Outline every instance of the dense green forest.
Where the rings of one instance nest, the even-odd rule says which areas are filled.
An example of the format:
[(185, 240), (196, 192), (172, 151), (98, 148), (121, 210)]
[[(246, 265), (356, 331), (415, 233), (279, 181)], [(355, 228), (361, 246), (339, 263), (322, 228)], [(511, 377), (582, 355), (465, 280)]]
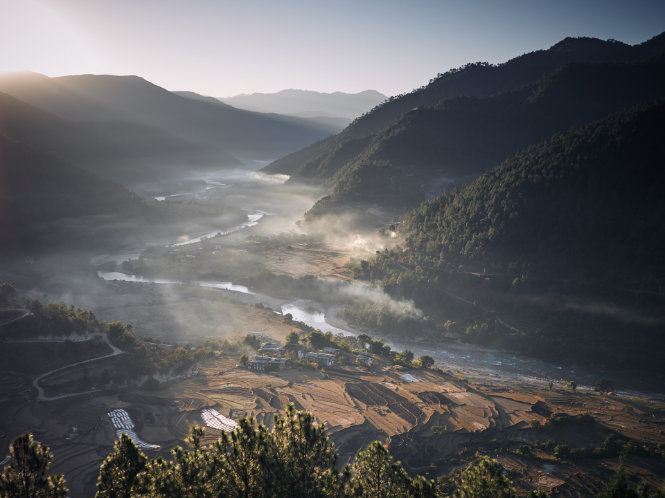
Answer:
[[(174, 447), (170, 461), (160, 457), (149, 459), (126, 434), (122, 434), (100, 467), (96, 497), (162, 496), (175, 497), (195, 496), (262, 497), (441, 497), (448, 496), (482, 498), (515, 497), (516, 489), (500, 464), (487, 456), (478, 455), (474, 463), (434, 481), (421, 476), (411, 477), (380, 442), (376, 441), (357, 454), (352, 465), (347, 465), (340, 471), (336, 465), (337, 455), (333, 444), (327, 436), (325, 424), (318, 423), (311, 413), (296, 411), (291, 403), (282, 418), (277, 416), (271, 429), (258, 425), (251, 419), (241, 419), (237, 428), (229, 433), (221, 432), (218, 440), (210, 445), (203, 445), (204, 428), (192, 427), (187, 438), (188, 448)], [(14, 438), (10, 447), (10, 461), (0, 476), (0, 496), (67, 497), (66, 482), (61, 474), (47, 475), (53, 456), (46, 445), (35, 442), (31, 434), (27, 433)], [(619, 466), (614, 476), (600, 496), (620, 497), (639, 496), (644, 498), (665, 496), (665, 488), (654, 489), (642, 484), (637, 492), (628, 486), (623, 465)], [(557, 447), (560, 458), (570, 458), (570, 450)], [(538, 491), (528, 491), (528, 497), (547, 496)], [(613, 439), (609, 444), (618, 447)]]
[[(665, 228), (662, 223), (665, 215), (662, 193), (665, 183), (665, 102), (657, 101), (552, 138), (518, 153), (470, 184), (428, 201), (406, 216), (399, 230), (403, 245), (354, 266), (356, 277), (380, 282), (393, 295), (409, 297), (440, 320), (453, 307), (459, 331), (480, 342), (492, 342), (501, 334), (511, 336), (515, 346), (523, 350), (580, 357), (607, 349), (606, 360), (663, 370), (661, 358), (648, 346), (662, 326), (662, 287), (665, 280)], [(543, 316), (535, 303), (523, 298), (528, 293), (575, 294), (589, 298), (621, 298), (623, 305), (641, 316), (631, 321), (617, 313), (584, 313), (582, 309), (555, 307)], [(502, 309), (504, 313), (530, 324), (517, 334), (488, 310)], [(474, 301), (486, 303), (483, 323), (474, 324), (471, 318)], [(466, 302), (452, 296), (453, 291), (466, 296)]]
[(537, 143), (573, 126), (581, 125), (636, 104), (665, 96), (665, 64), (578, 64), (565, 66), (526, 87), (485, 98), (463, 97), (447, 100), (433, 107), (415, 108), (376, 135), (359, 154), (349, 160), (329, 179), (331, 194), (311, 209), (308, 216), (346, 209), (358, 204), (376, 204), (394, 212), (415, 207), (426, 198), (444, 189), (452, 182), (466, 181), (497, 165), (508, 156), (531, 144)]
[(601, 118), (610, 113), (662, 95), (662, 64), (665, 51), (665, 35), (660, 35), (640, 45), (630, 46), (613, 40), (605, 41), (589, 38), (567, 38), (548, 49), (525, 54), (502, 64), (474, 63), (440, 74), (426, 85), (410, 93), (393, 97), (358, 119), (339, 134), (283, 158), (266, 167), (264, 171), (290, 174), (293, 180), (318, 183), (327, 195), (309, 212), (310, 216), (343, 211), (357, 203), (378, 205), (390, 211), (410, 209), (434, 193), (438, 193), (451, 181), (467, 181), (497, 164), (524, 146), (546, 139), (554, 133)]

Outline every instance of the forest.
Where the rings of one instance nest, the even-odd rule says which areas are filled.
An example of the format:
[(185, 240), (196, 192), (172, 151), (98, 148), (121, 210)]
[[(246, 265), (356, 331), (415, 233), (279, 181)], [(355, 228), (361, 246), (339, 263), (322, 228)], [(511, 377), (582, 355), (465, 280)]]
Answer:
[[(665, 102), (656, 101), (554, 137), (522, 151), (468, 185), (439, 196), (409, 213), (399, 228), (401, 247), (388, 249), (373, 258), (353, 265), (355, 277), (379, 283), (394, 296), (410, 297), (432, 317), (446, 314), (437, 311), (454, 309), (452, 319), (469, 340), (487, 343), (508, 332), (514, 347), (526, 352), (543, 354), (602, 357), (603, 361), (661, 370), (663, 364), (648, 345), (662, 323), (634, 322), (630, 338), (625, 335), (625, 323), (605, 314), (588, 317), (577, 308), (536, 317), (540, 313), (534, 305), (518, 298), (530, 293), (565, 294), (614, 300), (629, 296), (627, 302), (646, 316), (659, 312), (664, 275), (665, 232), (661, 223), (665, 216), (660, 189), (665, 180), (662, 166), (665, 160), (665, 147), (661, 139), (665, 130)], [(537, 319), (538, 327), (522, 327), (519, 335), (496, 319), (495, 310), (506, 309), (510, 296), (514, 301), (508, 313), (524, 324)], [(485, 317), (475, 315), (475, 323), (471, 323), (472, 297), (457, 300), (450, 289), (473, 288), (477, 298), (487, 303)], [(621, 350), (621, 358), (615, 358), (615, 350)]]

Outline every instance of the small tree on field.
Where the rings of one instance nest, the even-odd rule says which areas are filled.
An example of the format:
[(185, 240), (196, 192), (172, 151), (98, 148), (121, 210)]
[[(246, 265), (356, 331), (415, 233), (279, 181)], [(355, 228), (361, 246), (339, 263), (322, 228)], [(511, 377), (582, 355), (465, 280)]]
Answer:
[(291, 331), (286, 337), (286, 343), (288, 344), (295, 345), (299, 344), (300, 340), (300, 337), (298, 333), (294, 331)]
[(249, 346), (253, 349), (257, 350), (261, 347), (261, 342), (260, 338), (254, 335), (247, 334), (244, 339), (243, 342)]
[(419, 361), (421, 368), (425, 368), (426, 369), (431, 368), (434, 364), (434, 360), (431, 356), (427, 355), (424, 355), (420, 356)]

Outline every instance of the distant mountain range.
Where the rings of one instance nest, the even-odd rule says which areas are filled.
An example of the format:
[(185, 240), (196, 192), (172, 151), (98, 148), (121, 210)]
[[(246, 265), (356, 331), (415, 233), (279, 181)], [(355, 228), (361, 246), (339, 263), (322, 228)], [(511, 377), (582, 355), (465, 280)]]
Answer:
[(358, 212), (357, 207), (379, 206), (392, 214), (402, 213), (453, 184), (468, 181), (498, 164), (507, 156), (530, 144), (546, 139), (554, 133), (601, 118), (612, 112), (665, 95), (665, 33), (639, 45), (631, 46), (620, 42), (583, 38), (568, 38), (547, 49), (526, 54), (499, 65), (472, 64), (439, 76), (427, 85), (408, 94), (394, 97), (354, 122), (341, 133), (285, 157), (267, 166), (263, 171), (291, 174), (291, 180), (320, 184), (327, 195), (310, 211), (309, 216), (350, 211)]
[[(33, 73), (0, 74), (0, 90), (46, 113), (61, 120), (55, 137), (42, 135), (38, 129), (30, 131), (28, 124), (24, 119), (25, 138), (31, 144), (42, 141), (59, 142), (52, 151), (84, 167), (99, 171), (105, 169), (106, 176), (126, 183), (124, 176), (131, 168), (137, 176), (143, 176), (140, 168), (167, 170), (168, 165), (185, 170), (192, 166), (222, 167), (240, 165), (237, 158), (266, 160), (277, 157), (330, 135), (330, 128), (301, 118), (245, 111), (218, 103), (182, 97), (135, 76), (82, 75), (51, 78)], [(104, 168), (90, 165), (93, 161), (106, 164)], [(128, 166), (117, 175), (115, 168), (123, 169), (119, 162)], [(89, 144), (86, 134), (97, 135)], [(35, 127), (45, 126), (45, 117)], [(68, 136), (66, 130), (77, 130)]]
[(263, 93), (243, 94), (231, 97), (220, 98), (221, 101), (238, 108), (254, 111), (275, 113), (302, 117), (338, 126), (340, 130), (352, 121), (386, 100), (386, 96), (374, 90), (368, 90), (357, 93), (346, 93), (342, 92), (326, 93), (302, 90), (290, 89), (274, 93)]

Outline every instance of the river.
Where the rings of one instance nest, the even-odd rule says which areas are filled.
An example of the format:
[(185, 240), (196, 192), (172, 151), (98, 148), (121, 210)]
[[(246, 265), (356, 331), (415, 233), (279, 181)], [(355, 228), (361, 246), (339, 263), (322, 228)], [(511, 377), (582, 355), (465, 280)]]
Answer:
[[(493, 380), (497, 382), (519, 382), (543, 386), (552, 381), (575, 380), (582, 390), (589, 390), (600, 378), (617, 378), (608, 372), (583, 366), (559, 365), (537, 359), (520, 356), (504, 351), (500, 347), (486, 348), (454, 341), (431, 342), (383, 337), (378, 332), (369, 332), (368, 335), (381, 338), (395, 350), (410, 349), (417, 356), (425, 354), (432, 356), (441, 368), (462, 374), (471, 379)], [(247, 286), (229, 281), (202, 280), (187, 283), (225, 293), (227, 297), (246, 304), (260, 304), (280, 314), (290, 314), (294, 319), (321, 331), (335, 334), (354, 335), (361, 333), (339, 318), (339, 309), (327, 307), (322, 303), (306, 298), (287, 300), (252, 291)], [(222, 178), (204, 179), (199, 191), (182, 192), (193, 199), (200, 195), (228, 195), (231, 191), (238, 195), (236, 187), (250, 194), (243, 197), (248, 220), (232, 227), (221, 227), (217, 230), (194, 237), (185, 241), (174, 241), (171, 246), (191, 245), (213, 236), (222, 244), (225, 236), (251, 231), (267, 218), (268, 213), (264, 195), (252, 195), (252, 184), (264, 188), (266, 184), (274, 186), (283, 182), (253, 173), (235, 172)], [(151, 278), (114, 271), (97, 271), (98, 278), (109, 281), (117, 280), (139, 284), (181, 285), (185, 282), (164, 278)], [(136, 259), (140, 253), (132, 251), (121, 255), (103, 255), (93, 259), (94, 264), (109, 261), (120, 262), (123, 258)], [(178, 198), (181, 193), (177, 192), (171, 194), (154, 196), (160, 198)], [(272, 213), (273, 223), (278, 222), (279, 213)], [(631, 379), (634, 386), (637, 379)]]

